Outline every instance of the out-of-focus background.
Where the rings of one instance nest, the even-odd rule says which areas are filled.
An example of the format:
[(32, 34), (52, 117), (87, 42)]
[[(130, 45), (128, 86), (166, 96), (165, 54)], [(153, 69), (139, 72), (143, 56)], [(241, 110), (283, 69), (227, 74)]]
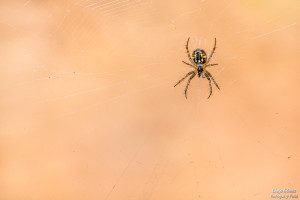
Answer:
[[(296, 190), (296, 195), (300, 189), (300, 93), (299, 89), (300, 79), (300, 2), (296, 0), (287, 1), (191, 0), (183, 1), (165, 0), (5, 0), (0, 3), (0, 174), (0, 200), (100, 200), (159, 200), (208, 199), (212, 200), (227, 199), (272, 199), (273, 189), (282, 190), (287, 189)], [(190, 51), (200, 47), (209, 54), (217, 37), (217, 50), (211, 62), (220, 64), (209, 68), (222, 90), (213, 87), (213, 94), (208, 101), (209, 88), (207, 80), (198, 77), (192, 80), (187, 99), (183, 96), (186, 82), (174, 88), (174, 84), (192, 69), (180, 61), (188, 61), (184, 45), (190, 36)]]

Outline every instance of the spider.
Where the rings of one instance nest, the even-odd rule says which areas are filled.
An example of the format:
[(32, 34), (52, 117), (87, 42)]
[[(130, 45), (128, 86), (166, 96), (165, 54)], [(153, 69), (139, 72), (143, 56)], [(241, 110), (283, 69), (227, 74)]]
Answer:
[(178, 81), (174, 87), (175, 87), (185, 79), (189, 76), (190, 76), (188, 80), (187, 84), (185, 88), (185, 96), (187, 100), (187, 92), (189, 85), (191, 81), (197, 74), (200, 79), (200, 77), (205, 78), (209, 81), (210, 93), (208, 97), (208, 99), (209, 99), (212, 93), (212, 89), (211, 80), (212, 80), (216, 87), (220, 90), (219, 86), (218, 85), (211, 74), (208, 72), (206, 68), (210, 66), (219, 65), (217, 64), (209, 64), (210, 61), (215, 51), (216, 47), (216, 37), (215, 40), (214, 46), (210, 54), (207, 60), (207, 55), (205, 51), (201, 49), (197, 49), (192, 53), (192, 57), (191, 57), (188, 46), (190, 37), (188, 38), (186, 46), (186, 50), (188, 55), (189, 61), (190, 59), (191, 64), (184, 61), (181, 61), (185, 64), (190, 66), (194, 68), (194, 70), (186, 74), (182, 79)]

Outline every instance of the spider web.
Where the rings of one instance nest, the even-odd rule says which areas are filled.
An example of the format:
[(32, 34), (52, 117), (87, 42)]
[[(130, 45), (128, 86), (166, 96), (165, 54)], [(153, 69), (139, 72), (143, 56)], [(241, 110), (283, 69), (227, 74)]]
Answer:
[[(2, 2), (0, 23), (3, 28), (0, 49), (1, 58), (0, 105), (0, 126), (1, 146), (8, 156), (3, 156), (2, 178), (0, 184), (5, 190), (0, 199), (48, 199), (55, 190), (55, 195), (68, 199), (227, 199), (266, 198), (274, 187), (300, 188), (299, 177), (291, 177), (288, 171), (294, 172), (298, 166), (293, 159), (299, 159), (299, 142), (293, 138), (297, 137), (299, 113), (297, 112), (299, 96), (290, 91), (294, 91), (290, 85), (297, 85), (297, 67), (300, 62), (295, 59), (299, 53), (299, 1), (269, 4), (264, 1), (258, 4), (233, 1), (204, 1), (114, 0), (85, 0), (49, 1), (24, 0)], [(195, 76), (189, 88), (187, 101), (184, 96), (185, 81), (175, 88), (174, 84), (192, 69), (181, 60), (188, 61), (185, 48), (188, 36), (190, 52), (197, 48), (203, 49), (209, 54), (217, 37), (217, 48), (211, 62), (219, 65), (208, 68), (220, 86), (220, 90), (213, 86), (213, 94), (208, 101), (209, 88), (207, 80)], [(278, 93), (286, 95), (289, 105), (281, 105), (283, 101)], [(272, 167), (274, 163), (283, 163), (288, 158), (294, 165), (282, 164)], [(281, 65), (287, 65), (285, 76), (282, 81)], [(278, 48), (287, 60), (279, 60)], [(14, 192), (28, 185), (27, 191), (20, 190), (20, 195)], [(267, 90), (258, 84), (262, 79)], [(285, 145), (277, 148), (272, 144), (280, 145), (282, 140)]]

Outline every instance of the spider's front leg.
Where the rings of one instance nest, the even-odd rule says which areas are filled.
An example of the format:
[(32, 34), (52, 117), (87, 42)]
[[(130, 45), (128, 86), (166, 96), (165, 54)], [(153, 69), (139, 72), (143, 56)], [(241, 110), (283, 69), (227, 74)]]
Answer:
[(185, 91), (185, 96), (187, 100), (187, 91), (191, 80), (195, 77), (196, 73), (193, 73), (193, 74), (189, 79), (186, 86)]
[(206, 75), (212, 79), (216, 87), (220, 90), (220, 88), (217, 83), (213, 77), (210, 73), (209, 71), (208, 73), (207, 69), (205, 73), (208, 74)]
[(211, 80), (209, 76), (206, 76), (207, 80), (208, 78), (209, 83), (210, 93), (207, 99), (209, 99), (212, 93), (212, 89)]
[(173, 86), (175, 87), (179, 84), (186, 78), (190, 75), (196, 73), (193, 71), (191, 71), (188, 73)]

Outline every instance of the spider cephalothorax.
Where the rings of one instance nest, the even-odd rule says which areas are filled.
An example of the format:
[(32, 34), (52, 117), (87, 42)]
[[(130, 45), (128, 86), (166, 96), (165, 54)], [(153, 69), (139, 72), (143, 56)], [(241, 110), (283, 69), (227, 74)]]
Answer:
[(188, 82), (185, 89), (185, 95), (187, 99), (187, 92), (190, 81), (194, 78), (197, 73), (198, 77), (202, 76), (202, 78), (207, 78), (208, 82), (209, 80), (210, 93), (208, 98), (210, 98), (210, 97), (212, 93), (211, 79), (218, 89), (220, 89), (218, 85), (211, 74), (205, 69), (209, 66), (213, 66), (218, 64), (209, 64), (209, 63), (216, 48), (216, 37), (214, 46), (210, 55), (207, 60), (207, 55), (205, 51), (201, 49), (197, 49), (193, 51), (192, 56), (190, 55), (188, 47), (189, 39), (188, 37), (186, 48), (189, 60), (190, 60), (191, 64), (184, 61), (181, 61), (184, 63), (194, 68), (194, 70), (189, 72), (186, 76), (181, 79), (174, 87), (176, 86), (189, 76)]
[(198, 65), (197, 72), (199, 78), (202, 74), (202, 78), (204, 78), (203, 71), (203, 64), (198, 64), (197, 67)]

